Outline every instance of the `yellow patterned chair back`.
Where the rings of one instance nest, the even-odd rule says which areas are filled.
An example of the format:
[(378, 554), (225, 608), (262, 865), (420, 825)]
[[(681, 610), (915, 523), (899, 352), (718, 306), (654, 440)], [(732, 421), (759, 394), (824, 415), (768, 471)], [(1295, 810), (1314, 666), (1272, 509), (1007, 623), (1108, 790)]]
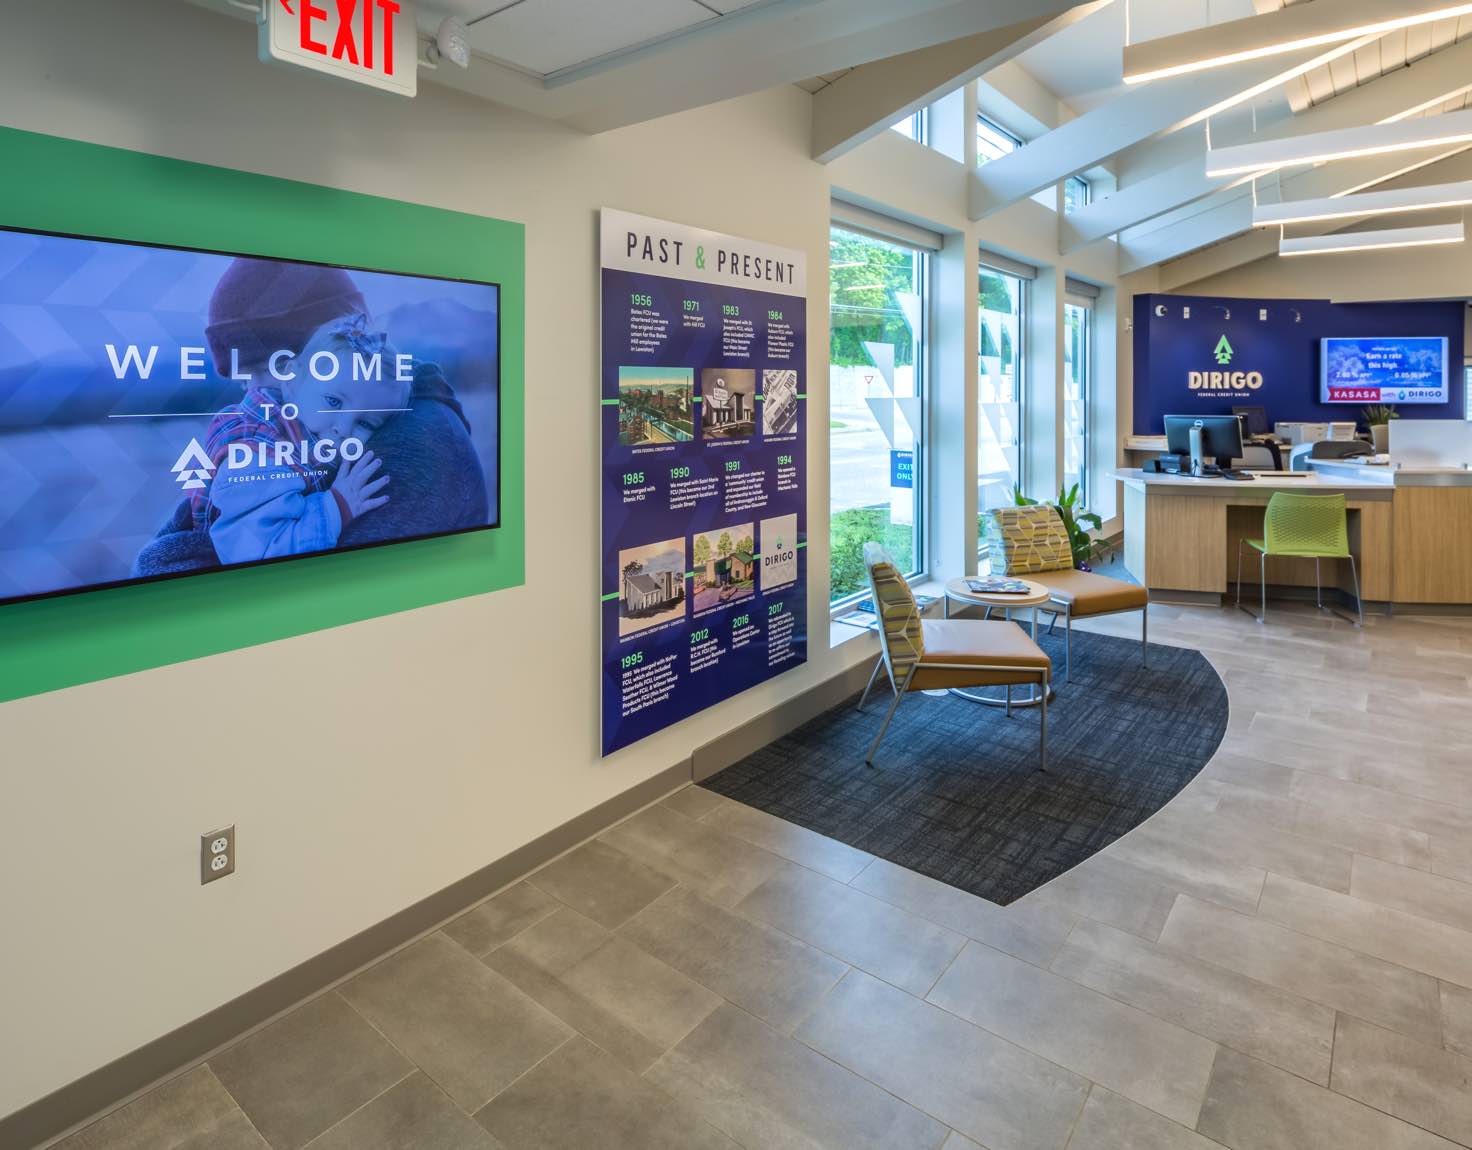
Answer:
[(1020, 576), (1074, 568), (1072, 550), (1066, 529), (1056, 508), (1045, 505), (995, 508), (986, 513), (986, 537), (993, 575)]
[(920, 661), (924, 652), (920, 612), (908, 584), (887, 552), (879, 543), (869, 542), (864, 545), (863, 555), (880, 629), (882, 650), (895, 684), (901, 686), (914, 664)]

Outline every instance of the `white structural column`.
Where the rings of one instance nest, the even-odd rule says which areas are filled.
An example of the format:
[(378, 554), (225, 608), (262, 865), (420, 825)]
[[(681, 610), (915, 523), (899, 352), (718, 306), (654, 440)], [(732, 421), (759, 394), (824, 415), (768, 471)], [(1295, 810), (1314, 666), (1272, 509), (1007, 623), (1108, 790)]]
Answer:
[(1060, 266), (1044, 267), (1030, 283), (1026, 323), (1024, 387), (1025, 492), (1035, 499), (1051, 499), (1056, 495), (1062, 479), (1064, 430), (1063, 426), (1064, 302), (1066, 276)]
[[(1107, 0), (1033, 0), (1024, 20), (957, 40), (889, 57), (862, 66), (842, 76), (815, 95), (812, 125), (812, 155), (825, 164), (878, 134), (895, 121), (918, 110), (998, 66), (1111, 1)], [(996, 4), (997, 16), (1006, 5)]]
[(934, 324), (929, 395), (927, 500), (929, 508), (928, 569), (931, 573), (976, 573), (977, 472), (978, 428), (977, 403), (978, 348), (977, 313), (978, 251), (965, 232), (948, 235), (941, 253), (935, 257), (933, 283), (936, 314), (955, 321)]
[(1289, 78), (1356, 50), (1358, 41), (1321, 51), (1300, 52), (1201, 76), (1181, 77), (1135, 88), (1033, 141), (1017, 151), (990, 162), (971, 174), (970, 217), (979, 220), (1155, 135), (1187, 127), (1285, 82)]

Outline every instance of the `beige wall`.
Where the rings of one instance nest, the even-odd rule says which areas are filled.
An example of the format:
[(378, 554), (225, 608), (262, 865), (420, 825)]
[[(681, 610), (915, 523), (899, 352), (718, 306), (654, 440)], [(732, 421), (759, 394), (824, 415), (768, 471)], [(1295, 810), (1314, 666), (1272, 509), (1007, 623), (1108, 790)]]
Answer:
[[(790, 87), (590, 138), (426, 84), (409, 103), (258, 65), (251, 26), (172, 0), (52, 0), (6, 6), (0, 48), (0, 121), (17, 127), (525, 222), (527, 226), (527, 581), (524, 587), (0, 705), (5, 801), (0, 807), (0, 1116), (8, 1113), (265, 981), (668, 767), (784, 699), (873, 655), (868, 635), (831, 652), (826, 645), (826, 262), (830, 179), (977, 241), (995, 234), (1025, 258), (1057, 261), (1052, 214), (1030, 202), (978, 229), (964, 220), (964, 183), (890, 132), (828, 170), (809, 160), (809, 95)], [(809, 257), (810, 555), (810, 664), (606, 759), (599, 758), (598, 467), (596, 210), (605, 204), (804, 249)], [(229, 881), (198, 886), (197, 835), (227, 822), (239, 825), (239, 871)], [(1069, 270), (1111, 283), (1112, 253), (1081, 252)]]

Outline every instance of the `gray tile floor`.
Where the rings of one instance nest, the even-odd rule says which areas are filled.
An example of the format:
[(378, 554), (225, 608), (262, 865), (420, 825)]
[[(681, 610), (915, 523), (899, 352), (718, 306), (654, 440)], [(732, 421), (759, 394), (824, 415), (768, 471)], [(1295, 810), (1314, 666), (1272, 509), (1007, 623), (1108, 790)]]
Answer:
[(767, 1150), (977, 1150), (1442, 1150), (1472, 1140), (1472, 619), (1371, 619), (1363, 632), (1313, 612), (1285, 607), (1263, 628), (1238, 612), (1156, 606), (1151, 639), (1202, 648), (1227, 681), (1233, 709), (1227, 739), (1205, 772), (1155, 818), (1076, 869), (1004, 909), (695, 787), (669, 797), (248, 1039), (61, 1143), (65, 1150)]

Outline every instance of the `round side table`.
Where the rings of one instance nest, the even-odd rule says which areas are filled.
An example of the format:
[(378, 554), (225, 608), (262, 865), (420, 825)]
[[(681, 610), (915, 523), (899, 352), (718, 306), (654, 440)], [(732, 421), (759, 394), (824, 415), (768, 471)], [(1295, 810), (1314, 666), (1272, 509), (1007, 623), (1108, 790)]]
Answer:
[[(1009, 621), (1013, 610), (1031, 608), (1031, 636), (1036, 643), (1038, 629), (1038, 608), (1049, 602), (1052, 592), (1043, 584), (1030, 580), (1020, 579), (1029, 586), (1027, 593), (1005, 594), (975, 592), (968, 587), (966, 578), (957, 578), (948, 581), (945, 588), (945, 617), (950, 618), (952, 601), (968, 606), (978, 606), (1003, 610)], [(1030, 688), (1026, 698), (1013, 702), (1012, 689), (1008, 685), (1005, 698), (992, 698), (959, 688), (951, 688), (949, 693), (973, 702), (995, 707), (1005, 707), (1009, 712), (1014, 707), (1037, 707), (1042, 700), (1036, 687)], [(1056, 692), (1050, 684), (1047, 697), (1050, 702), (1055, 698)]]

